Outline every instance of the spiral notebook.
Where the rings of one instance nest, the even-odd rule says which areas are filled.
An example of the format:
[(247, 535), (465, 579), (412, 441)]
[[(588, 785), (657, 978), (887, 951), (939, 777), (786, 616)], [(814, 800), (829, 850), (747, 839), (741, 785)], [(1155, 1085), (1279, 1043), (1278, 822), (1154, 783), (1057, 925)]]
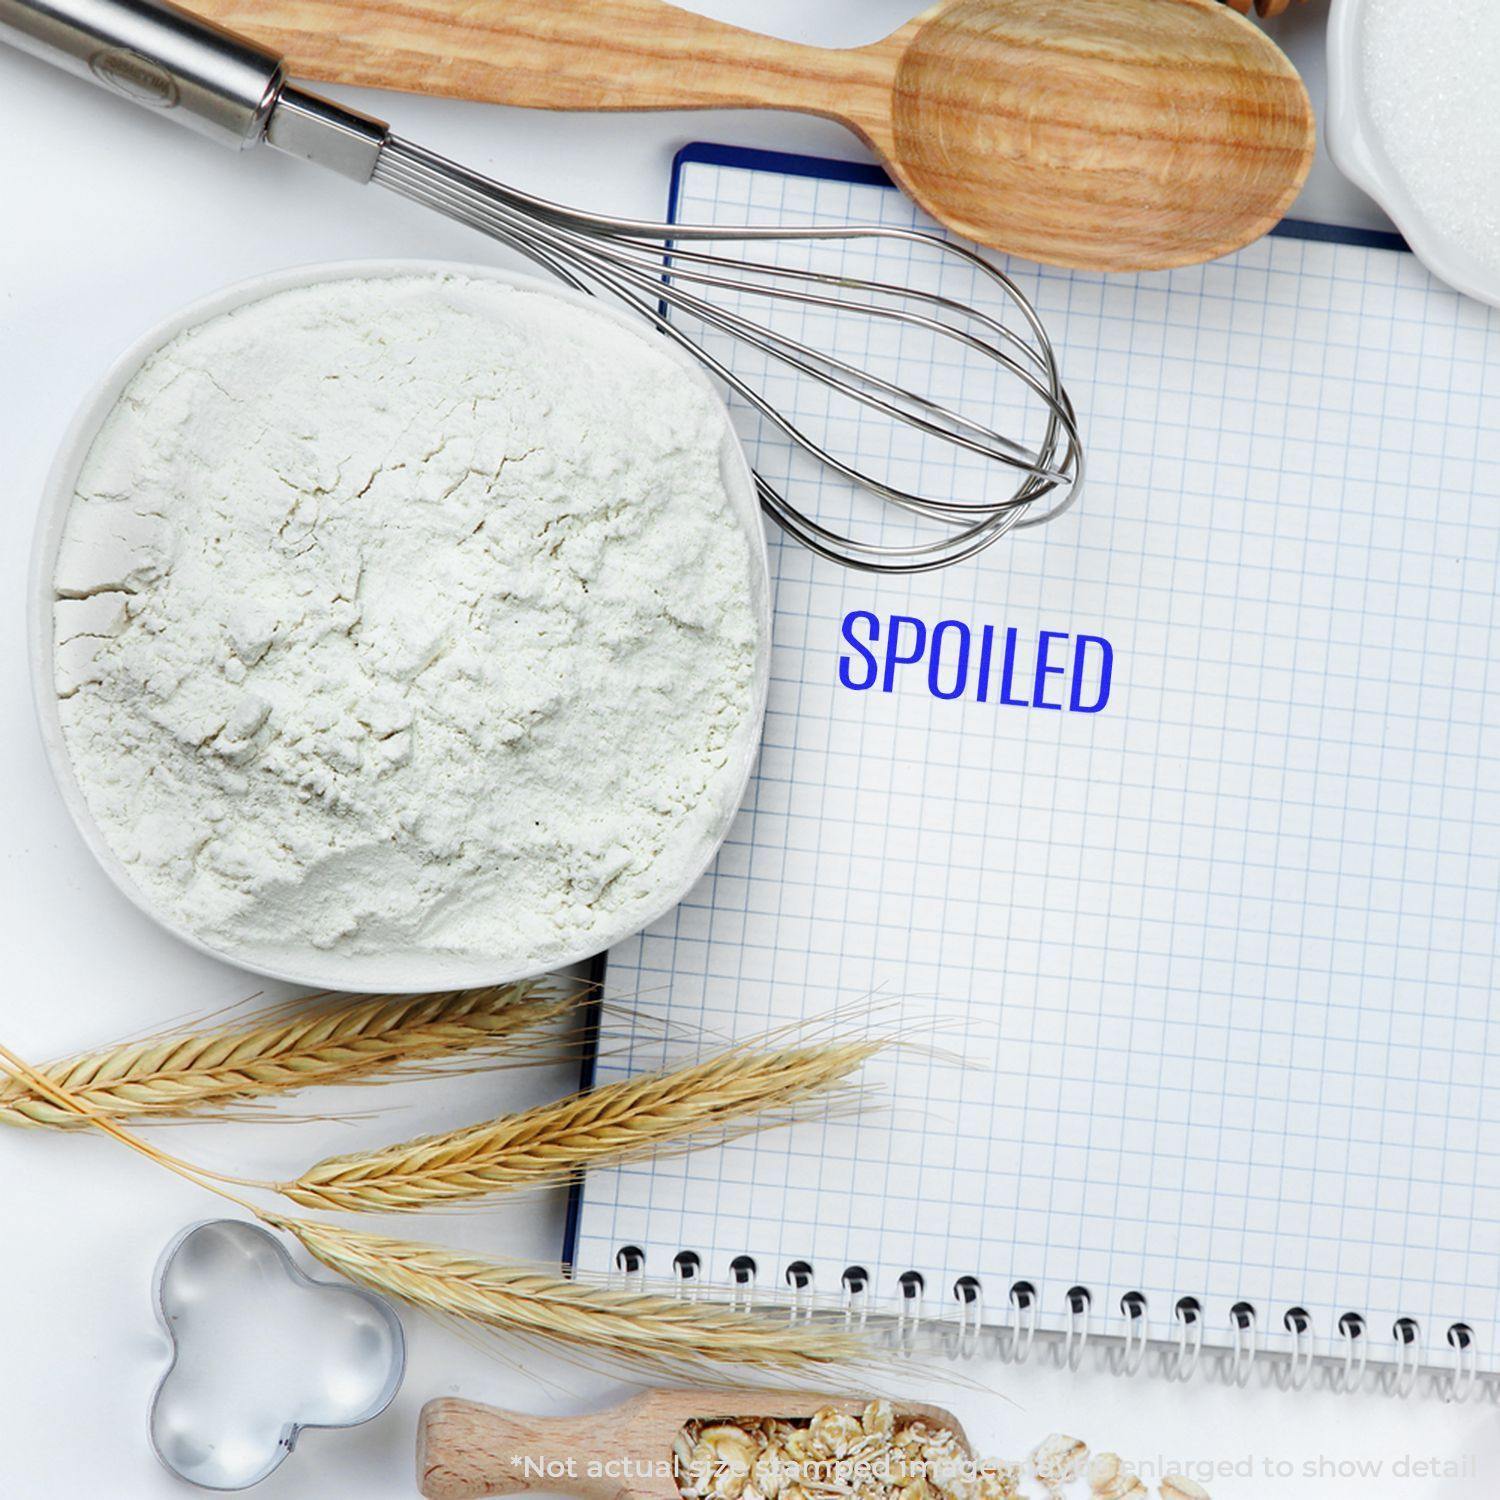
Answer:
[[(1055, 337), (1089, 448), (1090, 480), (1079, 507), (1044, 528), (1012, 535), (974, 562), (910, 581), (845, 572), (772, 535), (776, 644), (764, 749), (745, 805), (717, 862), (678, 910), (608, 956), (605, 998), (644, 1005), (694, 1033), (742, 1037), (844, 1008), (935, 1041), (869, 1069), (886, 1102), (856, 1118), (808, 1123), (589, 1177), (574, 1208), (570, 1252), (580, 1266), (784, 1292), (788, 1279), (832, 1300), (864, 1285), (873, 1302), (950, 1326), (1019, 1326), (1270, 1354), (1465, 1371), (1470, 1387), (1500, 1371), (1500, 1016), (1493, 1005), (1500, 912), (1500, 321), (1434, 281), (1394, 238), (1293, 225), (1224, 261), (1186, 271), (1114, 278), (1009, 264)], [(681, 221), (921, 222), (877, 172), (861, 167), (695, 146), (679, 160), (673, 206)], [(662, 1030), (606, 1016), (600, 1082), (662, 1064)], [(776, 473), (787, 462), (779, 438), (740, 412), (756, 462)], [(859, 271), (911, 275), (897, 251)], [(944, 290), (982, 296), (963, 274)]]

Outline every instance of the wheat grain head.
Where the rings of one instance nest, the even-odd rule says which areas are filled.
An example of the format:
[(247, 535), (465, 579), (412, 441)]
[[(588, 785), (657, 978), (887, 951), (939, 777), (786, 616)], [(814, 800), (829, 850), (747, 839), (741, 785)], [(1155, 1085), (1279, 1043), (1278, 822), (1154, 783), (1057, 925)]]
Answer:
[[(199, 1032), (178, 1031), (73, 1057), (35, 1070), (59, 1088), (108, 1119), (134, 1121), (225, 1113), (225, 1106), (278, 1096), (316, 1085), (370, 1083), (398, 1073), (449, 1063), (465, 1055), (514, 1049), (529, 1060), (542, 1060), (531, 1033), (576, 1005), (580, 996), (523, 984), (407, 997), (378, 996), (339, 1000), (296, 1012), (281, 1007), (240, 1022)], [(59, 1129), (87, 1128), (91, 1122), (21, 1079), (0, 1082), (0, 1124)]]
[(629, 1161), (660, 1150), (786, 1123), (811, 1102), (844, 1099), (839, 1087), (885, 1044), (878, 1040), (759, 1051), (745, 1046), (680, 1069), (621, 1081), (520, 1113), (372, 1151), (331, 1156), (277, 1189), (299, 1205), (327, 1211), (411, 1212), (557, 1182), (590, 1167)]
[(315, 1221), (272, 1215), (264, 1221), (294, 1236), (317, 1261), (355, 1282), (434, 1316), (458, 1319), (512, 1336), (543, 1339), (576, 1351), (663, 1368), (682, 1368), (704, 1364), (797, 1374), (822, 1372), (835, 1365), (856, 1365), (873, 1357), (873, 1343), (853, 1328), (821, 1327), (814, 1332), (781, 1316), (663, 1295), (594, 1286), (527, 1266), (482, 1258), (435, 1245), (388, 1238)]

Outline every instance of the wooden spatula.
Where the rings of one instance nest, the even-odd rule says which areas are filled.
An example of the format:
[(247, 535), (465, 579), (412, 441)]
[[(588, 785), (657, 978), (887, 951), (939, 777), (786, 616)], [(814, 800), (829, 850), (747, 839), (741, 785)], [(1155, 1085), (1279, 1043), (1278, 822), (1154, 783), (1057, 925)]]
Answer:
[[(589, 1500), (682, 1500), (673, 1468), (673, 1443), (687, 1422), (777, 1417), (790, 1421), (804, 1421), (826, 1407), (857, 1418), (867, 1399), (746, 1389), (742, 1390), (652, 1390), (604, 1413), (565, 1419), (536, 1418), (449, 1397), (429, 1402), (419, 1421), (417, 1462), (420, 1491), (429, 1500), (472, 1500), (533, 1490), (582, 1496)], [(893, 1403), (896, 1417), (922, 1417), (934, 1431), (951, 1431), (971, 1458), (967, 1437), (954, 1417), (940, 1408), (912, 1403)]]
[(812, 48), (759, 35), (649, 0), (184, 0), (202, 13), (284, 53), (295, 76), (552, 109), (589, 110), (761, 107), (816, 113), (845, 123), (879, 153), (898, 182), (932, 215), (971, 239), (1043, 262), (1104, 270), (1138, 270), (1199, 262), (1233, 250), (1264, 233), (1290, 206), (1313, 160), (1315, 123), (1304, 87), (1289, 61), (1257, 27), (1216, 0), (944, 0), (878, 44), (847, 50)]

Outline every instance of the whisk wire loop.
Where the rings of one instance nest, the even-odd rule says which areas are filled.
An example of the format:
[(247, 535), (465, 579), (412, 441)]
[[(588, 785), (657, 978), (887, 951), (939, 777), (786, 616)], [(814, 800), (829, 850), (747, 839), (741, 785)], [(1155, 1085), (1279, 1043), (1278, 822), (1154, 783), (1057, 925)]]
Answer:
[[(504, 243), (577, 291), (609, 294), (632, 307), (729, 388), (818, 467), (924, 523), (936, 524), (937, 535), (886, 543), (837, 531), (800, 508), (761, 472), (755, 473), (761, 508), (794, 539), (825, 559), (872, 572), (917, 573), (969, 560), (1013, 529), (1050, 521), (1074, 503), (1083, 481), (1084, 461), (1076, 414), (1061, 381), (1057, 358), (1040, 317), (1012, 278), (975, 251), (928, 232), (896, 226), (671, 225), (585, 213), (499, 183), (391, 135), (376, 160), (373, 181)], [(962, 496), (919, 494), (840, 456), (808, 432), (759, 387), (685, 330), (683, 319), (758, 353), (775, 366), (823, 386), (861, 411), (877, 413), (929, 440), (1017, 476), (1007, 494)], [(992, 425), (792, 333), (713, 298), (715, 292), (763, 306), (775, 303), (803, 317), (859, 318), (975, 356), (1018, 385), (1046, 418), (1035, 445), (1015, 440)], [(738, 258), (695, 247), (708, 244), (885, 242), (948, 258), (1000, 293), (1024, 323), (1024, 333), (987, 312), (932, 289), (756, 258)]]

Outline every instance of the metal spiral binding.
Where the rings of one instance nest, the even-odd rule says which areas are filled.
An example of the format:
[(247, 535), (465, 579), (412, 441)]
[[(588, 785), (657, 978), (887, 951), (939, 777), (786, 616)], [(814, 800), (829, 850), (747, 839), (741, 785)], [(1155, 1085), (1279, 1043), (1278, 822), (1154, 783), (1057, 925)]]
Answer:
[(867, 1326), (870, 1308), (869, 1274), (864, 1267), (855, 1265), (847, 1268), (841, 1275), (841, 1284), (844, 1297), (843, 1320), (846, 1327), (862, 1330)]
[(1293, 1353), (1289, 1362), (1277, 1367), (1277, 1380), (1282, 1389), (1298, 1392), (1306, 1388), (1314, 1370), (1315, 1345), (1312, 1334), (1312, 1320), (1306, 1309), (1295, 1307), (1284, 1313), (1283, 1326), (1293, 1337)]
[(644, 1252), (638, 1247), (631, 1244), (618, 1248), (615, 1257), (615, 1266), (623, 1281), (624, 1288), (631, 1291), (644, 1290), (646, 1262)]
[(982, 1287), (977, 1278), (972, 1276), (962, 1276), (954, 1284), (954, 1294), (959, 1310), (959, 1326), (956, 1334), (945, 1346), (951, 1358), (970, 1361), (979, 1350), (984, 1329)]
[(1037, 1297), (1035, 1288), (1030, 1282), (1020, 1281), (1013, 1284), (1009, 1291), (1007, 1320), (1003, 1330), (1009, 1334), (1008, 1344), (1002, 1336), (1001, 1357), (1015, 1364), (1024, 1364), (1030, 1356), (1037, 1333)]
[(1477, 1364), (1477, 1353), (1472, 1329), (1468, 1325), (1460, 1323), (1451, 1326), (1446, 1338), (1453, 1351), (1453, 1368), (1447, 1379), (1445, 1399), (1457, 1403), (1466, 1402), (1472, 1393), (1478, 1377)]
[(1164, 1373), (1169, 1380), (1184, 1382), (1191, 1379), (1198, 1369), (1203, 1347), (1203, 1321), (1201, 1305), (1196, 1298), (1182, 1297), (1175, 1305), (1174, 1314), (1178, 1327), (1176, 1343), (1167, 1356)]
[(1231, 1307), (1232, 1348), (1223, 1368), (1225, 1382), (1237, 1388), (1245, 1388), (1253, 1375), (1258, 1349), (1258, 1325), (1256, 1311), (1252, 1304), (1242, 1301)]
[(1130, 1292), (1121, 1297), (1120, 1309), (1126, 1320), (1126, 1332), (1120, 1345), (1110, 1349), (1109, 1356), (1114, 1373), (1131, 1378), (1141, 1370), (1149, 1347), (1147, 1316), (1148, 1302), (1141, 1292)]
[(1350, 1312), (1340, 1317), (1337, 1330), (1344, 1343), (1344, 1354), (1342, 1362), (1330, 1375), (1330, 1388), (1337, 1392), (1347, 1393), (1359, 1391), (1364, 1386), (1368, 1355), (1368, 1342), (1365, 1319), (1359, 1314)]
[[(1337, 1352), (1320, 1354), (1313, 1316), (1303, 1307), (1288, 1308), (1279, 1319), (1291, 1345), (1278, 1347), (1264, 1335), (1260, 1310), (1245, 1300), (1232, 1305), (1225, 1329), (1211, 1338), (1203, 1305), (1193, 1296), (1179, 1297), (1172, 1310), (1174, 1331), (1168, 1338), (1152, 1337), (1146, 1294), (1130, 1291), (1119, 1299), (1120, 1332), (1094, 1326), (1094, 1293), (1082, 1284), (1069, 1288), (1062, 1298), (1060, 1327), (1040, 1327), (1042, 1298), (1035, 1283), (1017, 1279), (1008, 1289), (1000, 1318), (987, 1323), (984, 1284), (972, 1274), (958, 1277), (940, 1308), (930, 1307), (925, 1278), (915, 1269), (902, 1273), (889, 1299), (876, 1294), (867, 1268), (853, 1264), (842, 1272), (838, 1296), (818, 1293), (812, 1264), (800, 1259), (786, 1265), (779, 1278), (763, 1278), (753, 1257), (741, 1254), (730, 1262), (725, 1283), (706, 1276), (699, 1253), (682, 1249), (672, 1259), (672, 1291), (683, 1299), (721, 1298), (741, 1311), (785, 1312), (791, 1322), (842, 1321), (845, 1327), (870, 1331), (903, 1355), (934, 1348), (955, 1361), (985, 1356), (1022, 1366), (1037, 1352), (1060, 1369), (1079, 1370), (1091, 1348), (1098, 1366), (1126, 1378), (1143, 1372), (1182, 1383), (1203, 1374), (1235, 1388), (1248, 1387), (1258, 1374), (1288, 1393), (1321, 1387), (1341, 1395), (1374, 1389), (1402, 1399), (1429, 1387), (1445, 1401), (1457, 1403), (1480, 1399), (1500, 1404), (1500, 1374), (1481, 1373), (1479, 1342), (1470, 1325), (1456, 1322), (1446, 1329), (1447, 1358), (1425, 1361), (1423, 1329), (1413, 1318), (1398, 1318), (1391, 1331), (1395, 1361), (1373, 1365), (1368, 1320), (1357, 1312), (1345, 1312), (1336, 1323)], [(637, 1292), (648, 1288), (646, 1256), (638, 1245), (618, 1249), (612, 1283)]]
[(742, 1255), (735, 1258), (730, 1264), (731, 1288), (730, 1306), (735, 1310), (747, 1313), (753, 1310), (755, 1303), (757, 1264), (753, 1257)]
[(813, 1268), (807, 1261), (793, 1261), (785, 1270), (786, 1285), (791, 1289), (791, 1321), (811, 1322), (816, 1311), (816, 1303)]
[(900, 1292), (898, 1334), (898, 1345), (903, 1355), (914, 1352), (923, 1317), (923, 1301), (925, 1290), (925, 1279), (917, 1271), (906, 1271), (898, 1280)]
[(1078, 1370), (1087, 1345), (1092, 1297), (1086, 1288), (1074, 1285), (1066, 1294), (1066, 1318), (1064, 1336), (1061, 1344), (1055, 1346), (1055, 1363), (1070, 1370)]
[(673, 1272), (677, 1282), (678, 1295), (686, 1300), (693, 1301), (701, 1300), (703, 1296), (703, 1285), (701, 1275), (701, 1258), (695, 1251), (684, 1250), (677, 1253), (673, 1261)]
[(1420, 1329), (1413, 1319), (1401, 1318), (1394, 1324), (1393, 1333), (1397, 1348), (1397, 1362), (1387, 1375), (1386, 1387), (1389, 1393), (1404, 1399), (1412, 1393), (1421, 1367)]

